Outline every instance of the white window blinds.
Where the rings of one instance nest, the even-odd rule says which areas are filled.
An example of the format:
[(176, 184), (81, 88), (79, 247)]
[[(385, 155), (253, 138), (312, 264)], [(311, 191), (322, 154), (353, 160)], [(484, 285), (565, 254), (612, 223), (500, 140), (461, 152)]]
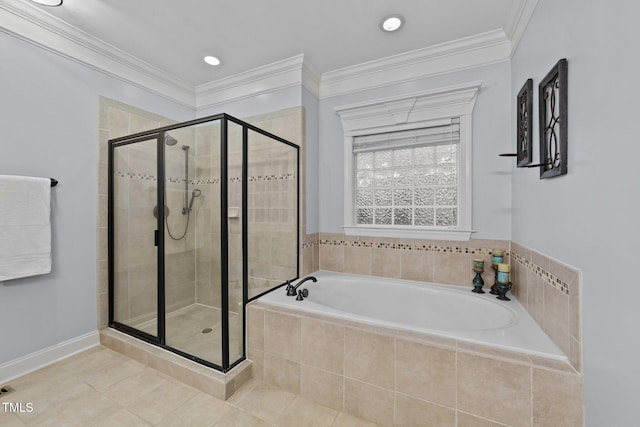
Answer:
[(458, 144), (460, 141), (460, 120), (458, 116), (433, 125), (429, 127), (411, 130), (391, 132), (358, 136), (354, 137), (353, 144), (353, 152), (356, 153), (389, 149), (410, 148), (448, 144)]

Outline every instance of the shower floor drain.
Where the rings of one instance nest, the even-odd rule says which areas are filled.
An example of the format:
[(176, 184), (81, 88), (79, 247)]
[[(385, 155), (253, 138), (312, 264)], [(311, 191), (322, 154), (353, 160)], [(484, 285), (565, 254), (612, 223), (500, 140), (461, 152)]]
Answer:
[(201, 331), (202, 334), (206, 334), (212, 332), (213, 329), (211, 328), (206, 328)]
[(15, 389), (10, 386), (7, 385), (0, 388), (0, 396), (4, 396), (10, 393), (15, 391)]

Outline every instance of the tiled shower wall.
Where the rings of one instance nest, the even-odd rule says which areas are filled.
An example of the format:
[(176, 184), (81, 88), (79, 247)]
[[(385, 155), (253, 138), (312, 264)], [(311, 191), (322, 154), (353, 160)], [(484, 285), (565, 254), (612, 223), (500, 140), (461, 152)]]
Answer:
[[(289, 279), (296, 277), (298, 244), (294, 244), (297, 230), (297, 213), (295, 200), (297, 191), (298, 175), (295, 149), (253, 131), (249, 131), (248, 138), (248, 224), (249, 254), (249, 297), (253, 297)], [(298, 126), (297, 132), (293, 130), (289, 140), (301, 146), (302, 129)], [(300, 109), (286, 120), (301, 123)], [(277, 132), (281, 136), (284, 132)]]
[(220, 220), (220, 173), (219, 169), (220, 157), (219, 150), (220, 132), (219, 122), (200, 125), (196, 129), (196, 170), (194, 186), (202, 191), (201, 196), (194, 201), (195, 222), (198, 233), (196, 240), (196, 302), (202, 304), (220, 308), (220, 232), (219, 228)]
[(306, 230), (305, 151), (305, 112), (303, 107), (295, 107), (274, 112), (243, 119), (253, 125), (299, 146), (299, 177), (295, 159), (295, 150), (290, 147), (251, 130), (248, 133), (248, 238), (249, 298), (259, 294), (276, 285), (296, 276), (296, 252), (300, 252), (300, 264), (302, 267), (304, 255), (300, 249), (301, 241), (295, 245), (291, 244), (296, 235), (296, 223), (298, 219), (294, 199), (299, 180), (299, 223), (300, 241), (304, 238)]
[[(249, 298), (296, 275), (296, 218), (295, 199), (298, 179), (295, 149), (249, 129), (248, 136), (248, 212)], [(220, 127), (218, 122), (197, 127), (198, 144), (196, 176), (194, 185), (203, 191), (197, 206), (197, 302), (217, 308), (221, 306), (219, 289), (220, 285), (220, 154), (219, 149)], [(242, 301), (242, 127), (232, 122), (228, 122), (228, 211), (227, 216), (229, 235), (229, 294), (231, 311), (235, 311)], [(299, 121), (301, 116), (296, 108), (276, 114), (250, 119), (275, 131), (279, 135), (294, 127), (288, 122)]]
[(582, 368), (582, 335), (580, 299), (581, 277), (578, 270), (513, 242), (502, 240), (471, 239), (467, 242), (435, 240), (359, 237), (333, 233), (320, 233), (317, 242), (305, 242), (304, 251), (310, 251), (319, 248), (319, 269), (355, 274), (368, 275), (464, 286), (472, 290), (472, 281), (475, 275), (472, 270), (472, 259), (479, 258), (485, 259), (485, 271), (482, 275), (487, 289), (494, 281), (491, 266), (491, 250), (496, 249), (506, 250), (505, 262), (511, 264), (511, 276), (513, 287), (510, 295), (515, 296), (558, 347), (567, 355), (573, 368), (580, 373)]

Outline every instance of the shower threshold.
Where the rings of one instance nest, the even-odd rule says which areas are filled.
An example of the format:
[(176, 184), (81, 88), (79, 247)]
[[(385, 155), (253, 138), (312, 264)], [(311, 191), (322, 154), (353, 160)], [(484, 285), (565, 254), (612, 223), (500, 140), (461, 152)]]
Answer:
[(245, 382), (252, 378), (252, 363), (248, 360), (244, 360), (225, 373), (180, 356), (172, 352), (129, 335), (107, 326), (100, 331), (100, 342), (104, 346), (120, 353), (149, 367), (157, 370), (216, 398), (225, 400), (232, 396)]

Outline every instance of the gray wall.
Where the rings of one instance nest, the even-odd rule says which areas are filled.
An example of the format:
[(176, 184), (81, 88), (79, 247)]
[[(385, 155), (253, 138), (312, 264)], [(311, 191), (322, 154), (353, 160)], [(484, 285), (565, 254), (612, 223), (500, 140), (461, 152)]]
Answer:
[(0, 95), (0, 127), (3, 136), (0, 140), (0, 174), (7, 174), (55, 177), (61, 182), (52, 192), (52, 229), (53, 263), (51, 274), (10, 281), (0, 282), (0, 311), (2, 318), (0, 329), (0, 364), (96, 330), (96, 225), (98, 96), (102, 95), (178, 120), (193, 119), (194, 112), (160, 97), (0, 32)]
[[(640, 13), (640, 5), (634, 1), (597, 2), (540, 0), (512, 62), (511, 104), (515, 109), (515, 95), (527, 78), (533, 78), (535, 89), (550, 68), (561, 58), (567, 58), (569, 69), (568, 108), (569, 142), (568, 175), (550, 180), (538, 180), (538, 170), (512, 170), (513, 225), (511, 234), (514, 240), (579, 268), (583, 275), (584, 360), (586, 421), (589, 426), (620, 426), (637, 425), (640, 344), (636, 330), (640, 320), (640, 310), (636, 307), (640, 298), (640, 287), (636, 282), (637, 254), (632, 249), (640, 237), (637, 212), (640, 208), (638, 193), (638, 159), (640, 155), (637, 126), (639, 110), (636, 84), (640, 71), (640, 56), (637, 52), (637, 41), (640, 37), (637, 17)], [(537, 160), (537, 144), (533, 156)]]
[(471, 237), (497, 239), (510, 239), (510, 177), (511, 161), (497, 157), (499, 153), (513, 150), (509, 137), (510, 129), (508, 122), (510, 82), (509, 63), (494, 65), (381, 88), (328, 98), (320, 100), (319, 200), (319, 231), (339, 233), (343, 224), (343, 193), (344, 169), (343, 150), (344, 140), (342, 124), (333, 107), (359, 102), (466, 83), (481, 80), (482, 84), (473, 115), (472, 183), (473, 189), (473, 211), (472, 226), (476, 232)]

